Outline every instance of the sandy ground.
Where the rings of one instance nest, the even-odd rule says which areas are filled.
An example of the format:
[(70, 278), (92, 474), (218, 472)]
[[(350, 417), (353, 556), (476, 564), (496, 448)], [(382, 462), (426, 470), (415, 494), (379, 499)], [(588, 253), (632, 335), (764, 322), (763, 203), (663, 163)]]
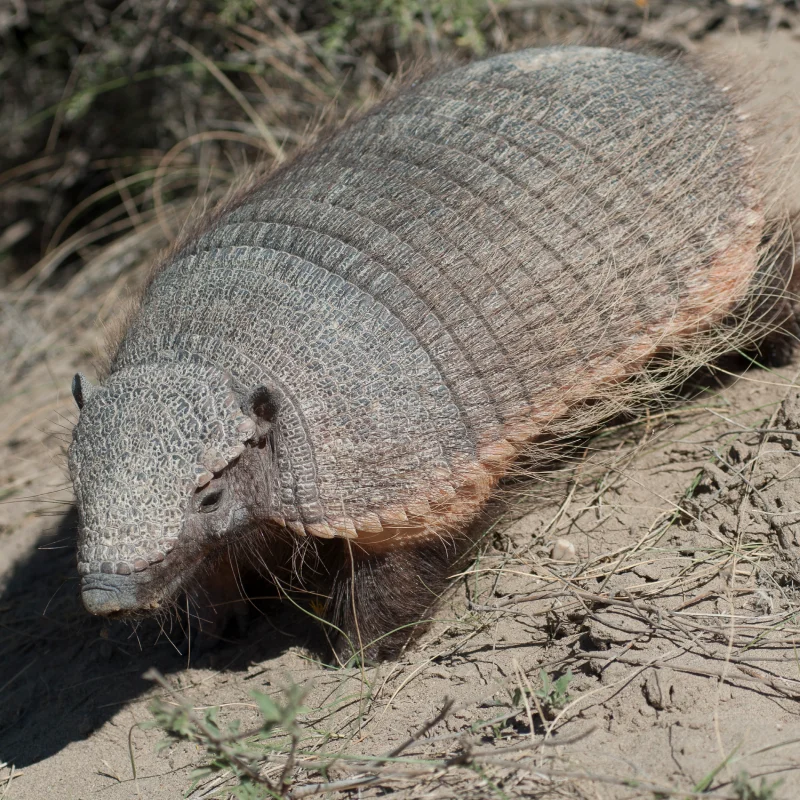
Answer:
[[(137, 727), (152, 718), (147, 705), (160, 691), (141, 676), (154, 665), (197, 706), (223, 705), (222, 718), (257, 722), (251, 689), (277, 694), (290, 679), (306, 687), (303, 752), (383, 755), (438, 712), (447, 696), (456, 702), (453, 712), (407, 753), (445, 757), (472, 749), (478, 760), (387, 783), (398, 796), (649, 798), (711, 789), (710, 796), (759, 800), (800, 797), (800, 621), (797, 617), (800, 539), (800, 403), (795, 392), (800, 362), (778, 370), (751, 370), (711, 385), (704, 396), (638, 423), (616, 426), (575, 453), (576, 466), (510, 492), (510, 508), (484, 540), (484, 551), (455, 582), (431, 629), (396, 662), (363, 670), (326, 667), (319, 658), (324, 637), (302, 614), (283, 604), (252, 624), (246, 639), (197, 656), (188, 653), (179, 630), (132, 629), (87, 618), (79, 606), (74, 565), (74, 521), (63, 456), (74, 414), (68, 388), (72, 373), (88, 364), (130, 286), (135, 249), (54, 294), (40, 293), (21, 319), (10, 306), (2, 308), (2, 334), (11, 344), (4, 373), (18, 378), (1, 389), (3, 440), (0, 452), (0, 758), (0, 798), (177, 798), (189, 788), (191, 767), (204, 763), (204, 752), (185, 743), (157, 753), (161, 732)], [(786, 110), (800, 97), (800, 41), (779, 30), (763, 47), (755, 37), (708, 39), (705, 47), (739, 50), (776, 65), (762, 90)], [(553, 678), (571, 673), (562, 707), (541, 707), (542, 672)], [(800, 172), (791, 160), (786, 163), (787, 195), (800, 201)], [(225, 775), (203, 779), (191, 797), (205, 797), (224, 786)], [(328, 774), (332, 780), (352, 774), (341, 761)], [(551, 557), (556, 540), (566, 539), (559, 561)], [(775, 793), (746, 794), (772, 784), (781, 779)], [(158, 234), (141, 230), (143, 247)]]

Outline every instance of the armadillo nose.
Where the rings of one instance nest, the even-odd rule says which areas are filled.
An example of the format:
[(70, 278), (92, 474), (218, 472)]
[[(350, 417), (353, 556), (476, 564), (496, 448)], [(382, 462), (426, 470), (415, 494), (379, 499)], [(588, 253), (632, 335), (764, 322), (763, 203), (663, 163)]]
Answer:
[(103, 573), (97, 574), (84, 575), (81, 582), (81, 595), (84, 606), (91, 614), (106, 616), (132, 611), (139, 608), (136, 597), (136, 585), (130, 576)]

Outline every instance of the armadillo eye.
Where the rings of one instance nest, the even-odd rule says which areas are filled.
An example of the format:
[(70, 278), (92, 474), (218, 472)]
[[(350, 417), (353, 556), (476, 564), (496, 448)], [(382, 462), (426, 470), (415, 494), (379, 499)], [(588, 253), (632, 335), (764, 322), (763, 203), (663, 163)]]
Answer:
[(223, 493), (222, 489), (217, 489), (205, 494), (198, 502), (198, 510), (205, 513), (213, 511), (217, 509), (220, 503)]

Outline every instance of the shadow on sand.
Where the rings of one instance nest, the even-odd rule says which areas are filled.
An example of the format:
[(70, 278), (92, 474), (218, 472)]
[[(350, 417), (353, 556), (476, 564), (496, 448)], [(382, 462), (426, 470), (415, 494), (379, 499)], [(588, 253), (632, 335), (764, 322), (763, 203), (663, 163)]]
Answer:
[[(155, 667), (166, 675), (187, 668), (187, 640), (177, 624), (165, 633), (151, 620), (134, 629), (129, 624), (90, 617), (80, 603), (75, 565), (76, 510), (73, 506), (54, 533), (41, 538), (37, 548), (16, 566), (0, 599), (0, 759), (21, 768), (54, 755), (70, 743), (88, 737), (126, 704), (142, 696), (153, 685), (141, 677), (148, 668)], [(191, 657), (191, 665), (224, 670), (244, 670), (251, 664), (274, 658), (292, 646), (301, 645), (324, 653), (324, 638), (308, 621), (307, 617), (287, 603), (270, 605), (268, 618), (257, 618), (250, 624), (245, 641), (225, 642)]]

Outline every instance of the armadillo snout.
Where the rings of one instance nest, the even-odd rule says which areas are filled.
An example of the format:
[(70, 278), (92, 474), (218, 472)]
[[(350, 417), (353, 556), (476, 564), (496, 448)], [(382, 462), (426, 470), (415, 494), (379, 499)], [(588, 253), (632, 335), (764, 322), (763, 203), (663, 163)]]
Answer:
[(81, 597), (85, 608), (92, 614), (106, 616), (141, 610), (141, 604), (137, 597), (137, 590), (139, 582), (132, 576), (101, 573), (97, 574), (83, 575), (81, 582)]

